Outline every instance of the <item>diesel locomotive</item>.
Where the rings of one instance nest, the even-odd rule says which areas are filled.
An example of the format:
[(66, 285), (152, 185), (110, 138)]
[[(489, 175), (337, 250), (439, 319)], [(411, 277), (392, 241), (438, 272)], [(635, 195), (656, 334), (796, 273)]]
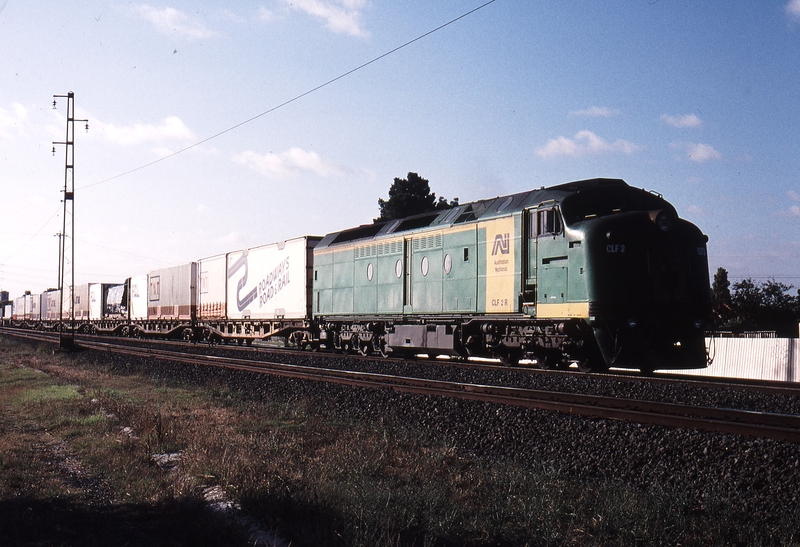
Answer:
[(620, 179), (590, 179), (460, 205), (447, 209), (333, 232), (323, 237), (309, 236), (231, 252), (131, 277), (124, 282), (85, 284), (62, 296), (58, 290), (21, 297), (3, 304), (2, 324), (22, 327), (135, 336), (246, 343), (277, 337), (296, 347), (382, 354), (496, 358), (510, 364), (533, 359), (543, 368), (567, 367), (574, 363), (583, 371), (602, 370), (612, 366), (644, 370), (707, 367), (704, 330), (711, 306), (705, 235), (693, 224), (679, 218), (673, 206), (656, 193), (632, 187)]
[(347, 350), (498, 358), (511, 365), (522, 359), (535, 359), (543, 368), (566, 367), (575, 362), (582, 371), (601, 370), (614, 366), (651, 371), (658, 368), (701, 368), (707, 365), (704, 329), (711, 307), (705, 235), (693, 224), (679, 218), (673, 206), (657, 194), (636, 188), (618, 179), (591, 179), (460, 205), (454, 208), (330, 233), (314, 248), (313, 314), (321, 345)]

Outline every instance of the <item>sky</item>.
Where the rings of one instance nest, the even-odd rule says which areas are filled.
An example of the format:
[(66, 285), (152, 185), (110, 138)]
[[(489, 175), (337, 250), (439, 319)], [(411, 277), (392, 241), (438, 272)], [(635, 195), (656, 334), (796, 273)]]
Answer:
[(0, 288), (14, 296), (58, 286), (58, 234), (61, 230), (65, 159), (65, 141), (66, 99), (52, 97), (74, 92), (77, 123), (74, 137), (75, 283), (115, 282), (156, 269), (308, 234), (319, 235), (371, 222), (394, 179), (415, 171), (428, 180), (435, 195), (467, 202), (585, 178), (612, 177), (661, 194), (707, 234), (711, 274), (723, 266), (733, 281), (748, 277), (800, 286), (800, 0), (538, 0), (448, 0), (390, 0), (139, 1), (89, 0), (78, 2), (0, 0)]

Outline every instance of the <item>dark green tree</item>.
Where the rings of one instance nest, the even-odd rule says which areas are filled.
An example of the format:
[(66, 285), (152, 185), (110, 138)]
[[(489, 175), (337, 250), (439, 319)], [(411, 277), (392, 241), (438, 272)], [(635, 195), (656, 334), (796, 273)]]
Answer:
[(458, 205), (458, 198), (451, 202), (442, 197), (437, 200), (436, 195), (430, 191), (429, 181), (421, 177), (416, 173), (409, 172), (406, 179), (396, 178), (389, 190), (389, 200), (379, 198), (378, 202), (380, 209), (380, 217), (375, 222), (387, 221), (392, 219), (401, 218), (440, 209), (444, 209)]
[(778, 282), (773, 279), (757, 284), (750, 278), (746, 278), (732, 285), (733, 290), (731, 294), (731, 314), (725, 326), (738, 330), (756, 330), (775, 331), (778, 336), (789, 337), (797, 337), (798, 329), (797, 325), (800, 318), (800, 306), (799, 297), (788, 293), (793, 286)]
[(718, 326), (726, 324), (729, 320), (732, 314), (730, 283), (728, 279), (728, 271), (720, 266), (714, 276), (712, 287), (712, 308), (715, 315)]

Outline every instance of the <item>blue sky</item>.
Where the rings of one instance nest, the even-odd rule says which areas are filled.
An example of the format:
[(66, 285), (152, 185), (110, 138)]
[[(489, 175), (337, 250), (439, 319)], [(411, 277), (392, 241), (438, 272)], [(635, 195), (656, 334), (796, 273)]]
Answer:
[(309, 94), (296, 98), (484, 4), (485, 0), (418, 1), (314, 0), (125, 2), (98, 0), (75, 2), (0, 0), (0, 287), (16, 295), (57, 285), (57, 234), (61, 228), (60, 192), (64, 179), (64, 147), (52, 156), (52, 142), (65, 139), (65, 101), (52, 110), (53, 95), (74, 91), (78, 118), (89, 118), (89, 133), (79, 127), (75, 135), (76, 282), (117, 281), (158, 268), (306, 234), (322, 234), (372, 221), (393, 180), (413, 170), (429, 180), (435, 194), (466, 202), (584, 178), (615, 177), (662, 194), (708, 235), (711, 270), (724, 266), (734, 280), (750, 277), (800, 283), (800, 1), (679, 1), (667, 0), (494, 2)]

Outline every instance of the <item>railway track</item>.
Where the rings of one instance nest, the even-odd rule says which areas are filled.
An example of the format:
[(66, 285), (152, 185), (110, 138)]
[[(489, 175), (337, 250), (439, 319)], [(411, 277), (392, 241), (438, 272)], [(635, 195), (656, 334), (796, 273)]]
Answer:
[[(296, 379), (331, 383), (355, 387), (390, 390), (428, 396), (440, 396), (551, 411), (597, 419), (610, 419), (649, 425), (682, 428), (800, 443), (800, 415), (717, 408), (594, 395), (445, 381), (376, 373), (333, 369), (228, 357), (189, 354), (149, 347), (140, 347), (80, 339), (82, 348), (148, 359), (155, 359), (194, 365), (200, 365), (259, 374), (267, 374)], [(58, 339), (42, 333), (9, 331), (3, 328), (0, 332), (36, 340), (54, 342)]]

